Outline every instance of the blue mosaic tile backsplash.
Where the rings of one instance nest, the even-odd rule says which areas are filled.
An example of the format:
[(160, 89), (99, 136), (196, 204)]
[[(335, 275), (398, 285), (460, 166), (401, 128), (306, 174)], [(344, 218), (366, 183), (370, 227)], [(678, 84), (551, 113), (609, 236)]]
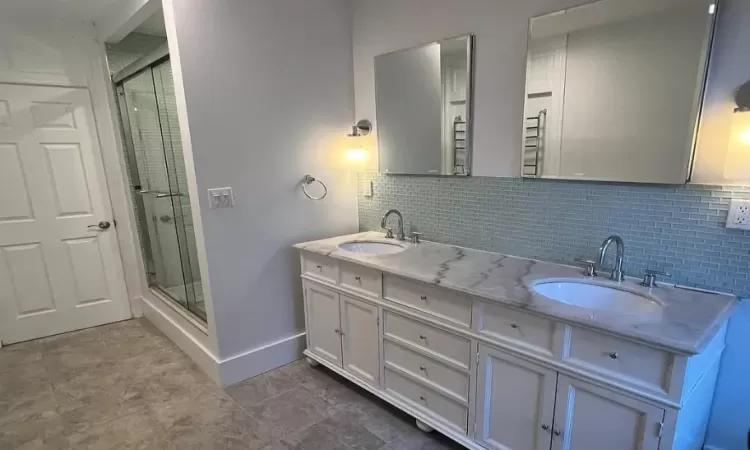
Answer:
[[(380, 217), (391, 207), (403, 212), (406, 232), (421, 231), (426, 240), (554, 262), (571, 264), (577, 258), (594, 259), (602, 241), (609, 235), (620, 235), (625, 241), (625, 270), (627, 275), (641, 277), (646, 268), (662, 269), (672, 274), (668, 282), (733, 293), (750, 299), (750, 231), (725, 229), (730, 199), (734, 197), (750, 198), (750, 187), (689, 185), (685, 186), (663, 186), (479, 177), (462, 178), (391, 175), (360, 173), (358, 195), (360, 231), (380, 230)], [(369, 181), (373, 182), (373, 197), (365, 197), (363, 186)]]

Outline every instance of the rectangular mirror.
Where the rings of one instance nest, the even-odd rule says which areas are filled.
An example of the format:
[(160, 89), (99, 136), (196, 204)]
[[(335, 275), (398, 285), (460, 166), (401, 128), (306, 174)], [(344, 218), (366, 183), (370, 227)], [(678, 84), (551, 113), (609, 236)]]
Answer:
[(685, 183), (689, 176), (702, 101), (716, 8), (714, 0), (604, 0), (531, 19), (527, 62), (523, 141), (523, 177), (675, 184)]
[(471, 149), (472, 75), (473, 35), (467, 35), (375, 57), (376, 109), (380, 172), (390, 174), (469, 175), (471, 171)]

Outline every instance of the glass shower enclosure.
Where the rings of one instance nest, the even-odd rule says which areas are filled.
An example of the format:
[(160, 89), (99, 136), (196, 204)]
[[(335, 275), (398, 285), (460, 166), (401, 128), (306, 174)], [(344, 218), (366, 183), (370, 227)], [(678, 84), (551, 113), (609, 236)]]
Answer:
[(130, 182), (133, 193), (134, 209), (149, 286), (166, 296), (178, 306), (205, 322), (206, 316), (187, 181), (170, 60), (166, 46), (128, 66), (113, 76), (118, 100)]

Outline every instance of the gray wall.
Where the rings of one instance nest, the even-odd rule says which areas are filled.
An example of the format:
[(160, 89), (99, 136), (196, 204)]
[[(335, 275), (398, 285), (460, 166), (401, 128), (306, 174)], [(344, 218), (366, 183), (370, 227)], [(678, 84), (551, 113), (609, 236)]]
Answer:
[[(338, 145), (353, 125), (351, 14), (349, 0), (214, 0), (186, 0), (173, 3), (174, 19), (198, 190), (215, 326), (220, 357), (226, 359), (301, 333), (304, 329), (302, 294), (299, 276), (299, 254), (291, 246), (295, 243), (357, 230), (356, 198), (356, 176), (342, 168)], [(308, 173), (328, 183), (329, 195), (318, 203), (303, 197), (298, 182)], [(232, 186), (235, 194), (235, 208), (211, 210), (207, 202), (206, 188)]]

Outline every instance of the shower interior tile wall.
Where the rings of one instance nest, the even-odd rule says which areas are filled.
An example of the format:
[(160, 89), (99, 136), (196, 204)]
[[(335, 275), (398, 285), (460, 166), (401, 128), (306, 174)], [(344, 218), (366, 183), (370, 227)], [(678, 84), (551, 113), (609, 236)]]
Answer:
[[(647, 268), (663, 269), (673, 274), (669, 282), (733, 293), (742, 297), (750, 297), (750, 231), (725, 229), (730, 199), (734, 197), (750, 198), (750, 187), (688, 185), (682, 186), (631, 185), (601, 183), (478, 177), (465, 178), (380, 175), (376, 173), (360, 173), (358, 195), (360, 231), (380, 230), (380, 217), (391, 207), (403, 212), (406, 232), (421, 231), (427, 240), (541, 260), (572, 264), (575, 258), (593, 259), (602, 240), (613, 234), (622, 236), (626, 245), (625, 270), (627, 275), (640, 277)], [(364, 197), (365, 183), (373, 181), (373, 197)]]
[[(158, 114), (153, 99), (154, 84), (144, 78), (142, 83), (137, 80), (130, 84), (135, 90), (144, 92), (143, 99), (150, 99), (150, 104), (141, 104), (137, 122), (140, 141), (134, 141), (135, 151), (140, 152), (139, 160), (153, 164), (138, 168), (141, 179), (151, 181), (150, 190), (169, 191), (167, 175), (162, 160), (145, 157), (142, 152), (149, 147), (160, 147), (165, 144), (172, 145), (168, 150), (178, 158), (183, 158), (182, 146), (176, 107), (176, 102), (172, 80), (171, 66), (165, 66), (163, 77), (164, 85), (157, 84), (156, 88), (160, 90), (160, 99), (165, 99), (158, 106), (162, 114)], [(110, 74), (115, 73), (166, 43), (166, 38), (162, 37), (133, 33), (118, 43), (107, 45), (106, 50)], [(187, 233), (192, 237), (194, 233), (189, 197), (180, 197), (180, 206), (183, 214), (174, 214), (170, 202), (156, 203), (154, 212), (157, 216), (168, 215), (177, 220), (185, 220), (184, 226)], [(174, 257), (164, 258), (168, 286), (182, 285), (182, 270), (180, 260)], [(177, 190), (180, 192), (188, 193), (187, 178), (184, 164), (175, 164)], [(179, 255), (177, 238), (168, 243), (169, 237), (175, 237), (173, 233), (160, 233), (161, 245), (170, 247), (164, 251), (171, 255)], [(197, 253), (195, 239), (190, 238), (187, 242), (190, 261), (197, 261)], [(191, 264), (193, 280), (200, 280), (200, 272), (197, 264)], [(160, 115), (167, 135), (162, 139), (160, 124)], [(130, 120), (135, 121), (135, 117), (130, 110)], [(138, 209), (134, 206), (133, 210), (137, 217)], [(139, 236), (142, 243), (145, 237)]]

